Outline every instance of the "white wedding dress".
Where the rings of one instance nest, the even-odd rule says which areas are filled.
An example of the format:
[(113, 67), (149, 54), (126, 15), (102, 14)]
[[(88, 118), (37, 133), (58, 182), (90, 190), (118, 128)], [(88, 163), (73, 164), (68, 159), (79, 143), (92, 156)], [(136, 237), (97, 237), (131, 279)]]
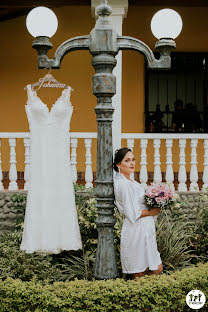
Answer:
[(23, 236), (20, 249), (28, 253), (39, 252), (56, 254), (64, 250), (77, 250), (82, 248), (81, 239), (77, 216), (71, 170), (69, 150), (69, 129), (73, 108), (70, 102), (70, 98), (71, 88), (64, 89), (61, 95), (52, 107), (50, 112), (48, 108), (37, 95), (36, 91), (32, 90), (30, 85), (27, 86), (28, 99), (26, 107), (26, 111), (30, 129), (31, 136), (30, 151), (30, 178), (26, 208)]

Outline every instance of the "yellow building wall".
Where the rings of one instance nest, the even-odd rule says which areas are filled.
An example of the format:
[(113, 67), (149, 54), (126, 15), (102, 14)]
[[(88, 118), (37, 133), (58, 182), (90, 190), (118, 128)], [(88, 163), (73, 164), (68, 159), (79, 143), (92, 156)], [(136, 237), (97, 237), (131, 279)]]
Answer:
[[(0, 27), (1, 47), (0, 54), (2, 62), (1, 67), (1, 79), (0, 90), (1, 94), (0, 105), (0, 132), (22, 132), (29, 131), (28, 123), (25, 111), (25, 106), (27, 99), (27, 95), (24, 88), (27, 84), (36, 82), (48, 72), (48, 70), (39, 70), (37, 67), (37, 52), (31, 47), (33, 39), (27, 31), (25, 24), (26, 17), (20, 17), (15, 19), (3, 22)], [(71, 96), (71, 101), (74, 109), (71, 121), (71, 131), (76, 132), (94, 132), (97, 130), (96, 117), (94, 110), (96, 103), (96, 98), (92, 93), (92, 78), (94, 70), (91, 64), (91, 54), (87, 51), (78, 51), (68, 54), (63, 60), (62, 65), (60, 70), (54, 70), (52, 73), (57, 80), (70, 85), (74, 90)], [(89, 34), (94, 25), (94, 21), (91, 17), (91, 8), (86, 6), (81, 7), (72, 6), (68, 7), (53, 9), (59, 20), (59, 26), (56, 35), (52, 38), (53, 48), (47, 55), (52, 58), (57, 47), (63, 42), (72, 37)], [(49, 109), (61, 94), (62, 89), (53, 89), (41, 88), (38, 92), (38, 96), (48, 105)], [(22, 140), (17, 140), (17, 147), (16, 147), (18, 171), (24, 171), (24, 150)], [(2, 140), (2, 165), (3, 171), (9, 171), (9, 149), (7, 140)], [(81, 167), (77, 170), (83, 170), (84, 166), (83, 141), (78, 148), (78, 161)], [(96, 150), (94, 146), (93, 156)]]
[[(31, 48), (33, 39), (27, 31), (25, 24), (26, 17), (24, 16), (0, 23), (1, 51), (0, 49), (1, 65), (0, 72), (1, 76), (0, 91), (1, 96), (0, 103), (0, 132), (22, 132), (29, 131), (25, 110), (27, 96), (24, 88), (28, 83), (33, 83), (46, 74), (48, 70), (38, 70), (37, 65), (37, 52)], [(64, 57), (61, 68), (52, 72), (57, 80), (70, 85), (74, 90), (71, 96), (71, 100), (74, 107), (71, 123), (71, 132), (97, 132), (96, 116), (94, 110), (96, 103), (96, 98), (92, 93), (92, 78), (94, 70), (91, 64), (91, 54), (87, 51), (75, 51)], [(144, 57), (138, 53), (131, 51), (123, 51), (122, 102), (122, 132), (144, 132)], [(183, 20), (183, 29), (181, 35), (176, 39), (177, 51), (208, 51), (208, 43), (205, 39), (207, 34), (207, 22), (208, 8), (201, 8), (175, 7)], [(87, 6), (70, 6), (62, 8), (53, 8), (58, 18), (59, 24), (57, 32), (51, 40), (53, 44), (52, 50), (48, 52), (49, 57), (53, 57), (55, 51), (62, 42), (72, 37), (89, 34), (94, 25), (94, 20), (91, 16), (91, 8)], [(143, 41), (153, 49), (156, 41), (150, 30), (150, 24), (153, 14), (162, 7), (129, 7), (128, 14), (123, 24), (123, 35), (135, 37)], [(50, 109), (52, 105), (61, 94), (61, 89), (51, 89), (41, 88), (37, 93)], [(9, 150), (7, 141), (2, 139), (2, 165), (3, 171), (9, 171)], [(16, 147), (18, 165), (17, 171), (24, 171), (24, 150), (22, 140), (17, 140), (17, 149)], [(80, 142), (77, 150), (78, 158), (78, 171), (84, 171), (85, 164), (84, 143)], [(153, 171), (153, 150), (150, 145), (148, 149), (149, 165), (148, 170)], [(92, 151), (93, 172), (96, 168), (96, 143), (94, 139)], [(199, 160), (199, 171), (202, 170), (202, 156)], [(163, 159), (165, 156), (165, 148), (161, 147), (161, 152)], [(201, 145), (199, 151), (203, 156), (203, 149)], [(189, 146), (186, 154), (191, 155)], [(138, 142), (135, 149), (139, 151)], [(141, 160), (137, 156), (138, 164)], [(178, 170), (177, 165), (173, 170)], [(176, 161), (178, 156), (174, 154)], [(139, 164), (136, 169), (139, 170)]]

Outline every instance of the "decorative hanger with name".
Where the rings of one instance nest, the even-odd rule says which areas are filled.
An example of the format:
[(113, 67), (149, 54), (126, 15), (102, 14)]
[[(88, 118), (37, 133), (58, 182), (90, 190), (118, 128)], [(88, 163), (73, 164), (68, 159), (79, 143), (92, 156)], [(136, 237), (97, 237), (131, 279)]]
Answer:
[[(50, 73), (52, 69), (49, 70), (49, 71), (44, 77), (40, 78), (38, 82), (31, 84), (31, 86), (32, 90), (36, 91), (40, 89), (41, 87), (50, 88), (68, 88), (69, 86), (65, 84), (61, 83), (54, 78)], [(24, 89), (25, 91), (27, 88), (27, 86), (25, 86)], [(33, 88), (37, 86), (39, 87), (36, 89)], [(72, 91), (74, 90), (70, 87)]]

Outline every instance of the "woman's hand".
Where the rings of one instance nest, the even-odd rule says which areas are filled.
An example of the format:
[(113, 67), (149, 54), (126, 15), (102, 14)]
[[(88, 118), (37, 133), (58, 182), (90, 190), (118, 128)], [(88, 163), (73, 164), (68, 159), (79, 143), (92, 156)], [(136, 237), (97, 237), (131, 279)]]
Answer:
[(146, 217), (149, 216), (155, 216), (159, 214), (160, 212), (160, 208), (152, 208), (149, 210), (142, 210), (140, 218)]
[(159, 215), (160, 211), (160, 208), (151, 208), (150, 211), (151, 216), (154, 216)]

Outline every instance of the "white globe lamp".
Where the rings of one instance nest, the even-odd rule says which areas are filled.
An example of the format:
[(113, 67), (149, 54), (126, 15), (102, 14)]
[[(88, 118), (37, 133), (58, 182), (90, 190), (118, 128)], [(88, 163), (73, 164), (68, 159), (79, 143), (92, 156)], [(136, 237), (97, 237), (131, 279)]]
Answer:
[(58, 25), (58, 21), (56, 16), (52, 10), (48, 8), (41, 6), (35, 8), (31, 10), (27, 16), (26, 21), (26, 25), (29, 32), (33, 37), (37, 37), (44, 36), (49, 38), (53, 36), (55, 33), (57, 29)]
[(180, 33), (182, 29), (182, 21), (181, 17), (175, 10), (169, 9), (163, 9), (156, 12), (151, 21), (151, 30), (154, 36), (158, 39), (175, 39)]

